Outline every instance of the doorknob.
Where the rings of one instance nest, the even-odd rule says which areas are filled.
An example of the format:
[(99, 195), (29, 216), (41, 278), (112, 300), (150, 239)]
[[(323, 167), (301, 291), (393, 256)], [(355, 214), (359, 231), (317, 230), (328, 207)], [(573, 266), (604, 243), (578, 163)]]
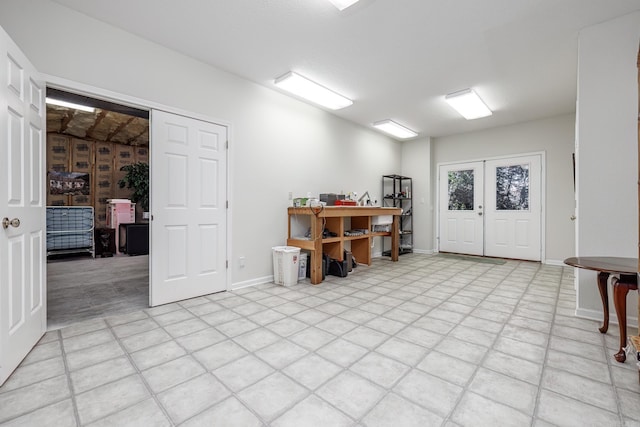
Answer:
[(570, 218), (571, 221), (573, 221), (577, 218), (576, 217), (575, 215), (571, 215)]
[(16, 228), (20, 226), (20, 220), (17, 218), (10, 220), (6, 217), (2, 219), (2, 226), (5, 230), (6, 229), (11, 225), (11, 226)]
[(478, 215), (481, 216), (484, 214), (482, 212), (478, 212)]

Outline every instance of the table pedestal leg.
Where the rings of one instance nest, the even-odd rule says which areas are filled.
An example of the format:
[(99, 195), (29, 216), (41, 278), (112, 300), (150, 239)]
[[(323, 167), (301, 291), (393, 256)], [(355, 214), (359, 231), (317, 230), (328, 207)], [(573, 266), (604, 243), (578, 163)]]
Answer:
[(602, 333), (606, 333), (608, 329), (609, 323), (609, 315), (608, 292), (608, 288), (607, 286), (608, 278), (610, 274), (605, 272), (599, 272), (597, 276), (597, 281), (599, 292), (602, 300), (604, 315), (603, 326), (598, 329)]
[(623, 363), (626, 359), (626, 355), (624, 349), (627, 344), (627, 325), (626, 300), (629, 290), (633, 290), (637, 289), (637, 275), (621, 275), (619, 279), (615, 278), (612, 280), (614, 293), (614, 303), (618, 319), (619, 327), (620, 339), (619, 343), (620, 347), (618, 352), (613, 356), (617, 361)]

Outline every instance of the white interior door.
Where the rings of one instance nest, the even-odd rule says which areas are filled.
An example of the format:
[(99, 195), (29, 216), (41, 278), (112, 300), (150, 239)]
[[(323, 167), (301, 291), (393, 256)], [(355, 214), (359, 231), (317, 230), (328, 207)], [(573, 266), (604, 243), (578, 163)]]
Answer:
[(511, 258), (537, 261), (541, 261), (541, 155), (536, 155), (513, 158), (490, 160), (485, 162), (486, 178), (485, 211), (485, 255), (494, 257)]
[(0, 385), (4, 382), (46, 331), (46, 256), (44, 184), (46, 115), (45, 110), (45, 86), (35, 69), (2, 28), (0, 29), (0, 220), (6, 218), (0, 228)]
[(156, 110), (151, 112), (151, 254), (150, 305), (154, 306), (216, 292), (226, 290), (226, 243), (227, 229), (226, 206), (227, 196), (226, 192), (227, 160), (226, 152), (227, 128), (223, 126)]
[(483, 162), (472, 162), (452, 165), (444, 165), (439, 167), (439, 193), (440, 197), (439, 204), (439, 251), (444, 252), (451, 252), (475, 255), (483, 255), (484, 236), (483, 219)]

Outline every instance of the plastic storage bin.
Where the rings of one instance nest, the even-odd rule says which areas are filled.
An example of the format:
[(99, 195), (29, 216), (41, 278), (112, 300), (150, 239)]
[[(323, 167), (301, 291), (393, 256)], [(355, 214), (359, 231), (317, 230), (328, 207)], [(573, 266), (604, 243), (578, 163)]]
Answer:
[(298, 279), (304, 279), (306, 276), (307, 267), (308, 259), (308, 254), (305, 252), (301, 252), (299, 258), (299, 260)]
[(278, 246), (272, 248), (273, 254), (274, 278), (274, 283), (285, 286), (291, 286), (297, 284), (298, 279), (300, 252), (300, 248), (289, 246)]

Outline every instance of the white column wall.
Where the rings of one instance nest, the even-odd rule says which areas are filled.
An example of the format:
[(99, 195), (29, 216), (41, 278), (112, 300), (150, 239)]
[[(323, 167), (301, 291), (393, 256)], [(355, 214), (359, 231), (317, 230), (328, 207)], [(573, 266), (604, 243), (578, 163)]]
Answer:
[[(611, 256), (638, 257), (638, 206), (637, 202), (638, 158), (638, 82), (637, 59), (640, 36), (640, 11), (584, 29), (579, 35), (578, 90), (576, 128), (577, 188), (577, 234), (576, 253), (580, 256)], [(577, 283), (577, 315), (601, 320), (602, 306), (596, 284), (596, 272), (578, 270)], [(637, 298), (630, 296), (628, 305), (629, 321), (634, 323)]]
[(414, 252), (419, 253), (433, 253), (433, 210), (431, 189), (431, 141), (429, 137), (402, 142), (402, 161), (401, 174), (412, 178), (413, 187), (412, 191), (413, 233)]

